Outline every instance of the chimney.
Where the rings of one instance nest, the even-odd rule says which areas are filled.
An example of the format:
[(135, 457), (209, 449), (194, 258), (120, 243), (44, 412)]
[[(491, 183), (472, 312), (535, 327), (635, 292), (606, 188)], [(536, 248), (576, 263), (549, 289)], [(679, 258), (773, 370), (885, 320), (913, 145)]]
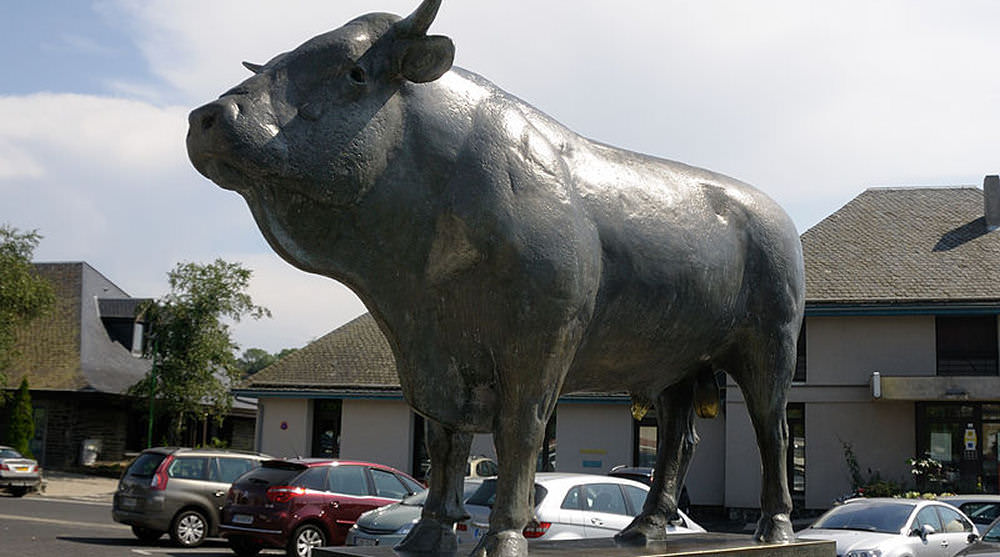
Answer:
[(1000, 227), (1000, 176), (996, 175), (987, 175), (984, 180), (983, 188), (984, 192), (984, 212), (986, 224), (988, 230), (995, 230)]

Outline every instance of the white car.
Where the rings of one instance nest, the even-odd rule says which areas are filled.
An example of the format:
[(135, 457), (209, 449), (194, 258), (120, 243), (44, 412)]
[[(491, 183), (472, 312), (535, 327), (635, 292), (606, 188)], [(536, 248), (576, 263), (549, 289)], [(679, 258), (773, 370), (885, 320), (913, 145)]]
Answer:
[(798, 532), (799, 539), (822, 539), (836, 541), (836, 555), (846, 557), (951, 557), (977, 540), (978, 534), (971, 521), (956, 508), (939, 502), (919, 499), (861, 498), (850, 500), (828, 511), (811, 526)]
[[(649, 488), (642, 483), (622, 478), (597, 475), (562, 473), (537, 473), (535, 480), (535, 501), (534, 518), (522, 532), (530, 540), (562, 540), (611, 537), (630, 524), (641, 509)], [(477, 491), (469, 499), (465, 507), (472, 517), (456, 526), (459, 532), (470, 531), (472, 541), (476, 541), (489, 531), (489, 515), (495, 498), (496, 479), (486, 479)], [(680, 512), (680, 524), (667, 526), (667, 534), (702, 532), (706, 530)]]
[(35, 460), (24, 457), (12, 447), (0, 445), (0, 490), (6, 490), (16, 497), (20, 497), (31, 491), (38, 490), (41, 482), (41, 469)]

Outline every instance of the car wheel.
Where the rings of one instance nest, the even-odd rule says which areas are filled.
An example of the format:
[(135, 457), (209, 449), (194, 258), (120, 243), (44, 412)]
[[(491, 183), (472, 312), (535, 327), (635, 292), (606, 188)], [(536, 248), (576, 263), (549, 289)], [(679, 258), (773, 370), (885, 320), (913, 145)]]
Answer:
[(163, 532), (133, 525), (131, 528), (133, 535), (140, 541), (144, 543), (152, 543), (158, 540), (162, 536)]
[(196, 547), (202, 544), (207, 534), (208, 528), (208, 524), (207, 520), (203, 514), (196, 510), (187, 510), (178, 514), (174, 520), (170, 532), (170, 536), (174, 543), (183, 547)]
[(294, 534), (290, 540), (287, 549), (287, 553), (288, 557), (311, 557), (311, 552), (312, 548), (326, 545), (326, 535), (322, 529), (315, 525), (309, 524), (305, 524), (296, 529)]
[(237, 537), (232, 537), (228, 539), (228, 541), (230, 547), (235, 554), (240, 557), (254, 557), (259, 553), (262, 548), (261, 544), (256, 543), (247, 538)]

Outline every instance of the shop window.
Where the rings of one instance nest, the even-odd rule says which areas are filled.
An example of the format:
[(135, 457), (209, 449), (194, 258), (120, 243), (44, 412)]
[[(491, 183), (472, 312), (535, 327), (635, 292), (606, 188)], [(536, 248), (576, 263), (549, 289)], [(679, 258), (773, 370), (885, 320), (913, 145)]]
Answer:
[(786, 409), (786, 416), (789, 433), (789, 442), (787, 454), (787, 468), (789, 489), (795, 505), (799, 507), (803, 506), (805, 502), (806, 477), (805, 472), (806, 462), (805, 407), (804, 403), (789, 403)]
[(997, 317), (992, 315), (986, 316), (937, 316), (936, 321), (937, 374), (943, 376), (982, 376), (998, 374), (998, 354)]
[(553, 410), (552, 414), (547, 423), (544, 437), (536, 465), (536, 471), (543, 472), (552, 472), (556, 470), (557, 443), (556, 436), (556, 417), (557, 411)]
[(315, 399), (313, 403), (313, 422), (312, 457), (339, 458), (340, 454), (341, 421), (342, 409), (342, 401), (338, 399)]

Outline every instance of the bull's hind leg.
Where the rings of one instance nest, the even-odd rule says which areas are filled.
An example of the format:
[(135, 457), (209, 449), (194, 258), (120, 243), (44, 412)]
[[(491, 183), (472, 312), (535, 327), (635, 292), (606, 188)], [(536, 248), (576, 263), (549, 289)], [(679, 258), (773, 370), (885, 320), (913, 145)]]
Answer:
[(628, 527), (616, 535), (616, 540), (621, 543), (639, 545), (652, 541), (666, 539), (666, 525), (678, 518), (677, 507), (686, 472), (698, 440), (694, 425), (694, 378), (689, 378), (664, 390), (656, 401), (658, 428), (657, 457), (652, 485), (641, 512)]
[(758, 542), (785, 543), (794, 539), (790, 517), (792, 502), (788, 488), (786, 459), (788, 438), (786, 415), (787, 397), (795, 364), (798, 322), (777, 327), (773, 330), (759, 333), (759, 337), (742, 343), (740, 353), (729, 368), (734, 379), (740, 387), (746, 401), (747, 409), (755, 431), (760, 452), (762, 471), (761, 498), (761, 514), (754, 537)]
[(398, 551), (413, 554), (442, 554), (454, 553), (457, 549), (457, 539), (453, 530), (455, 522), (465, 519), (467, 515), (462, 501), (464, 477), (472, 438), (472, 434), (449, 429), (432, 420), (427, 420), (427, 442), (432, 464), (430, 472), (428, 495), (419, 521), (396, 547)]

